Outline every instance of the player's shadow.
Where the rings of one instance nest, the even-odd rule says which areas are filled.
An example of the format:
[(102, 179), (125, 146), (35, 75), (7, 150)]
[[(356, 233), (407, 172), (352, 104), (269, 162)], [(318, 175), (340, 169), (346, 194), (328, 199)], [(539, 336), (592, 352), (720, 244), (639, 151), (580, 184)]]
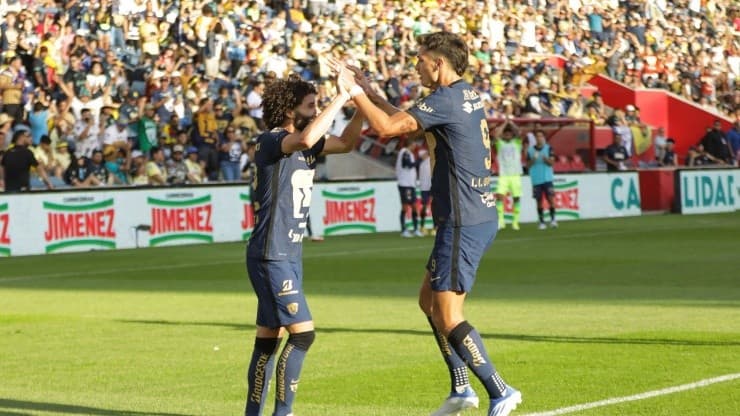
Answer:
[[(685, 339), (650, 338), (588, 337), (553, 335), (500, 334), (488, 334), (481, 334), (482, 338), (530, 342), (557, 343), (590, 344), (615, 344), (638, 345), (665, 345), (688, 346), (740, 346), (740, 341), (689, 340)], [(139, 324), (200, 326), (221, 327), (236, 330), (253, 330), (257, 327), (252, 324), (243, 324), (224, 322), (210, 322), (154, 320), (117, 320), (117, 322)], [(415, 330), (372, 328), (348, 328), (316, 327), (316, 333), (354, 333), (387, 334), (422, 336), (430, 336), (431, 331), (421, 330)]]
[(17, 400), (0, 398), (0, 415), (14, 416), (29, 415), (33, 413), (23, 413), (23, 411), (42, 412), (53, 412), (65, 414), (80, 415), (107, 416), (193, 416), (185, 414), (156, 412), (147, 412), (107, 409), (92, 407), (66, 404)]

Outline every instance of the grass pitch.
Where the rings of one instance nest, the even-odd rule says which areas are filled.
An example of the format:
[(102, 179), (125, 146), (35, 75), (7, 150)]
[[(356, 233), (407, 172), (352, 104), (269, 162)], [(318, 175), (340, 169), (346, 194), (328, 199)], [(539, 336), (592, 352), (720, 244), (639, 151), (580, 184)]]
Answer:
[[(504, 378), (523, 392), (524, 402), (513, 415), (523, 415), (651, 391), (723, 375), (740, 373), (740, 214), (700, 216), (647, 216), (638, 218), (565, 222), (556, 230), (537, 231), (532, 224), (519, 231), (503, 230), (481, 264), (477, 283), (467, 303), (466, 317), (483, 334), (488, 350)], [(244, 244), (207, 245), (0, 259), (0, 415), (241, 415), (246, 383), (245, 373), (253, 342), (255, 305), (243, 263)], [(397, 234), (330, 237), (323, 244), (305, 243), (305, 288), (317, 327), (317, 338), (305, 364), (295, 409), (297, 416), (428, 415), (438, 406), (448, 390), (448, 376), (425, 319), (416, 307), (416, 293), (432, 243), (432, 238), (400, 239)], [(740, 379), (677, 393), (581, 411), (575, 415), (740, 415)], [(481, 409), (464, 413), (471, 416), (485, 415), (485, 400)], [(473, 387), (484, 397), (484, 391), (476, 380)]]

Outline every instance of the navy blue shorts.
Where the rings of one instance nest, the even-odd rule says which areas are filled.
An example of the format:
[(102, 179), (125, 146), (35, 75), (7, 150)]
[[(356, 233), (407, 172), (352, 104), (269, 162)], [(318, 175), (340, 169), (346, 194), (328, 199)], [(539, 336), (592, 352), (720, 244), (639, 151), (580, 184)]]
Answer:
[(416, 200), (416, 191), (414, 187), (406, 187), (398, 186), (401, 202), (403, 204), (413, 204)]
[(258, 300), (257, 317), (256, 321), (257, 325), (273, 329), (293, 324), (312, 320), (311, 314), (306, 301), (302, 287), (302, 263), (298, 261), (271, 261), (248, 257), (247, 266), (249, 278)]
[(554, 196), (555, 194), (554, 186), (552, 182), (546, 182), (541, 184), (535, 185), (533, 187), (533, 196), (536, 201), (539, 202), (542, 200), (543, 195), (550, 196)]
[(421, 201), (422, 207), (426, 207), (429, 203), (431, 199), (431, 191), (421, 191)]
[(478, 266), (482, 257), (494, 240), (498, 229), (496, 220), (490, 222), (468, 226), (453, 227), (448, 225), (442, 225), (438, 228), (433, 249), (427, 264), (427, 269), (431, 275), (430, 281), (432, 290), (437, 291), (452, 291), (469, 293), (474, 283)]

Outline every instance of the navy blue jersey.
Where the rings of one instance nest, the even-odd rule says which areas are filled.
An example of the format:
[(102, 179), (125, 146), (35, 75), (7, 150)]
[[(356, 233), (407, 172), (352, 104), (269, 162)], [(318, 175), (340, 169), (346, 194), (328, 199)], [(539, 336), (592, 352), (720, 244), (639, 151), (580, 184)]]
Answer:
[(302, 254), (302, 241), (306, 227), (311, 197), (316, 158), (323, 150), (325, 139), (321, 139), (310, 149), (289, 154), (284, 154), (281, 149), (281, 142), (289, 132), (282, 129), (275, 129), (263, 133), (258, 137), (255, 153), (256, 174), (253, 183), (252, 199), (254, 206), (255, 226), (247, 248), (248, 257), (270, 260), (298, 260)]
[(496, 220), (497, 216), (494, 197), (490, 190), (490, 176), (491, 158), (489, 132), (481, 98), (471, 85), (461, 80), (445, 87), (440, 87), (429, 95), (421, 99), (408, 111), (425, 131), (426, 140), (430, 150), (432, 169), (432, 212), (436, 225), (447, 224), (454, 226), (474, 225)]

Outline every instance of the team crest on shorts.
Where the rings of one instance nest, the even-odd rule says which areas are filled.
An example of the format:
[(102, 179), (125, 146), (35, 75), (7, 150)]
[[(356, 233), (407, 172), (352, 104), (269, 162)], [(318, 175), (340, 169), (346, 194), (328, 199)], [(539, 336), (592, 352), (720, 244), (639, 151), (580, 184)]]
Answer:
[(295, 303), (290, 303), (287, 305), (287, 309), (290, 314), (292, 315), (296, 315), (297, 313), (299, 308), (299, 304), (294, 302)]

